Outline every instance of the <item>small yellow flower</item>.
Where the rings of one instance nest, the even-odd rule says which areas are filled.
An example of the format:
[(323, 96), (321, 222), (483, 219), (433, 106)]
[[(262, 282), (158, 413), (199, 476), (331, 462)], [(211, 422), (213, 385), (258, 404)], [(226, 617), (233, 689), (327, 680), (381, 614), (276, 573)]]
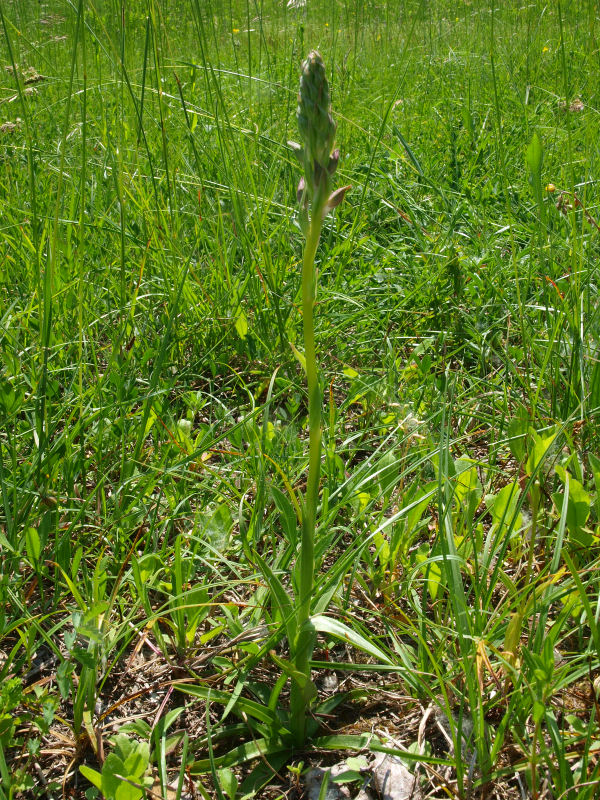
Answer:
[(232, 32), (234, 33), (232, 34), (237, 34), (239, 33), (239, 29), (235, 28), (233, 28)]
[(546, 53), (549, 52), (549, 47), (545, 46), (542, 49), (542, 53)]
[(329, 23), (326, 22), (325, 25), (325, 27), (329, 27)]
[(549, 183), (545, 186), (545, 190), (550, 193), (554, 193), (556, 191), (556, 187), (553, 183)]

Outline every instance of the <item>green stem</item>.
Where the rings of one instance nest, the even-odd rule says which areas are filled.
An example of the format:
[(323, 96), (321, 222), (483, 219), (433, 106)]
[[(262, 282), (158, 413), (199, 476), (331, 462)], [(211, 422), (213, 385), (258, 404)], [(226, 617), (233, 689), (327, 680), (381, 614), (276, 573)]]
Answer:
[(530, 531), (529, 550), (526, 570), (525, 585), (530, 587), (532, 578), (534, 556), (535, 552), (537, 533), (537, 521), (539, 506), (541, 489), (537, 479), (532, 486), (530, 492), (530, 503), (532, 515)]
[[(313, 590), (315, 562), (314, 549), (320, 470), (322, 432), (321, 427), (321, 394), (318, 377), (314, 325), (315, 284), (314, 261), (322, 226), (322, 208), (315, 208), (312, 214), (304, 249), (302, 273), (302, 313), (308, 396), (309, 442), (309, 459), (307, 485), (302, 514), (302, 537), (299, 561), (297, 618), (298, 636), (293, 648), (295, 669), (305, 676), (308, 685), (310, 680), (310, 661), (314, 645), (313, 632), (307, 624), (310, 616), (310, 603)], [(303, 745), (306, 735), (306, 716), (308, 691), (293, 680), (290, 705), (292, 732), (297, 745)]]

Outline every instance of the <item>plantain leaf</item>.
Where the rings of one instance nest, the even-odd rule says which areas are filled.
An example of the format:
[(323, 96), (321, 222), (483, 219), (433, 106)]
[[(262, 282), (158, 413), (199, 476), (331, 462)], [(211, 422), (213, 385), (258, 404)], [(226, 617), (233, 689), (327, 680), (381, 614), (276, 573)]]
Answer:
[[(581, 483), (569, 475), (563, 467), (557, 465), (555, 469), (558, 476), (565, 485), (565, 491), (557, 492), (552, 495), (558, 509), (561, 514), (566, 499), (568, 503), (566, 522), (571, 538), (579, 546), (588, 547), (595, 541), (591, 533), (585, 530), (585, 525), (589, 517), (592, 499)], [(568, 490), (568, 499), (564, 496)]]

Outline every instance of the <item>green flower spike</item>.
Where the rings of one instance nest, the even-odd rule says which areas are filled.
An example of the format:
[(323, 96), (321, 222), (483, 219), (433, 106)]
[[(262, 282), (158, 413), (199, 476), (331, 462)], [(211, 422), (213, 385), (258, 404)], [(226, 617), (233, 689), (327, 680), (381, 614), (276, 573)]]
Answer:
[(331, 182), (337, 168), (339, 157), (339, 150), (332, 151), (337, 126), (332, 117), (329, 90), (322, 58), (318, 52), (312, 51), (303, 64), (298, 97), (297, 118), (298, 126), (303, 145), (292, 142), (288, 142), (304, 170), (304, 178), (298, 186), (298, 199), (301, 209), (300, 223), (305, 235), (308, 224), (308, 205), (312, 206), (312, 217), (324, 216), (332, 209), (339, 205), (350, 186), (344, 186), (331, 195)]

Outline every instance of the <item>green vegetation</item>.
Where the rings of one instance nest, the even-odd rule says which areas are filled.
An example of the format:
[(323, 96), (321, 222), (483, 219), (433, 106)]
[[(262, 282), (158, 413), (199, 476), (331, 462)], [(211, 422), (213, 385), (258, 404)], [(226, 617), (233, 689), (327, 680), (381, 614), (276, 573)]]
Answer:
[[(531, 4), (402, 0), (171, 0), (29, 3), (7, 0), (0, 4), (0, 551), (0, 798), (41, 797), (174, 798), (299, 797), (306, 768), (347, 762), (341, 779), (356, 795), (376, 752), (399, 755), (429, 797), (595, 798), (600, 777), (600, 515), (599, 124), (597, 9), (593, 2)], [(314, 210), (331, 192), (298, 185), (297, 90), (302, 62), (314, 47), (323, 55), (336, 125), (336, 182), (346, 200), (315, 226)]]

